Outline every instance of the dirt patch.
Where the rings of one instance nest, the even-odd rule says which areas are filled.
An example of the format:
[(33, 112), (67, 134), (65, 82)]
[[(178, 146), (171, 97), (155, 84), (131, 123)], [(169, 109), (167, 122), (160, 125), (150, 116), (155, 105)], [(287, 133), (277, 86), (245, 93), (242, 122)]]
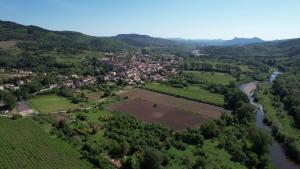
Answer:
[(20, 102), (18, 102), (16, 107), (17, 113), (23, 116), (27, 116), (31, 115), (35, 113), (34, 110), (29, 107), (26, 103), (27, 102), (22, 101)]
[(247, 95), (250, 96), (252, 92), (256, 90), (257, 88), (257, 82), (252, 82), (244, 84), (241, 86), (242, 91)]
[(143, 121), (151, 123), (160, 123), (169, 127), (176, 130), (182, 130), (188, 127), (193, 128), (199, 127), (202, 123), (210, 119), (219, 117), (225, 110), (223, 108), (219, 107), (179, 98), (154, 92), (144, 90), (140, 89), (134, 89), (119, 95), (124, 96), (128, 96), (128, 101), (124, 103), (121, 103), (113, 105), (109, 108), (111, 111), (124, 112), (129, 114)]

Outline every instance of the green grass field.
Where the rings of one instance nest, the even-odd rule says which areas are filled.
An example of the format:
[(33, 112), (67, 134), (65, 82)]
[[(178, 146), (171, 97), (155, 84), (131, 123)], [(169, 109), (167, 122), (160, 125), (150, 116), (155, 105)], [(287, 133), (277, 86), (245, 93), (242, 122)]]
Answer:
[(71, 109), (76, 109), (81, 107), (82, 106), (83, 108), (83, 105), (71, 103), (68, 99), (60, 96), (50, 95), (41, 95), (43, 96), (38, 96), (33, 98), (29, 100), (28, 101), (29, 106), (41, 113), (47, 113), (59, 111), (65, 111)]
[(181, 97), (188, 99), (194, 100), (198, 101), (212, 104), (221, 106), (224, 105), (224, 96), (219, 94), (213, 93), (212, 93), (197, 86), (190, 86), (183, 88), (177, 88), (169, 86), (163, 84), (155, 83), (148, 83), (143, 87), (146, 89), (147, 89), (163, 93)]
[(91, 164), (84, 160), (80, 159), (81, 157), (80, 153), (75, 150), (68, 144), (56, 138), (52, 138), (30, 119), (25, 119), (13, 120), (5, 118), (0, 118), (0, 136), (0, 168), (3, 169), (88, 169), (92, 168)]
[(228, 84), (232, 81), (236, 81), (236, 79), (230, 75), (224, 74), (226, 73), (210, 72), (192, 71), (184, 71), (183, 73), (187, 75), (191, 75), (195, 78), (201, 79), (208, 82), (212, 83), (221, 84), (227, 85)]

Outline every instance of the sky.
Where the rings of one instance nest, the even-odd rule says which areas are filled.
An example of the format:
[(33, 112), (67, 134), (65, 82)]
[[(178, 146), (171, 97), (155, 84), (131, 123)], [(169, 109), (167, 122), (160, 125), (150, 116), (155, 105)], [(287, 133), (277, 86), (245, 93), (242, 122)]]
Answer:
[(95, 36), (112, 36), (125, 33), (133, 33), (144, 34), (156, 37), (171, 38), (202, 39), (231, 39), (235, 37), (259, 37), (266, 40), (300, 38), (300, 0), (0, 0), (0, 20), (13, 21), (21, 24), (38, 26), (52, 30), (65, 30), (76, 31)]

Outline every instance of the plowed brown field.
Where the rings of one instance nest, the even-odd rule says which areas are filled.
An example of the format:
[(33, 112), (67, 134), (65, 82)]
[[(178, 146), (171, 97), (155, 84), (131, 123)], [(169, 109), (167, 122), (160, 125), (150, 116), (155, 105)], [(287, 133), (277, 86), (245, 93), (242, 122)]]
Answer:
[(119, 95), (124, 96), (128, 96), (128, 101), (124, 103), (115, 104), (110, 107), (110, 110), (120, 112), (124, 112), (129, 114), (137, 118), (146, 122), (153, 123), (160, 123), (169, 127), (176, 130), (181, 130), (185, 129), (189, 127), (193, 128), (198, 127), (204, 122), (209, 119), (216, 118), (220, 116), (225, 110), (223, 108), (211, 105), (183, 99), (167, 95), (149, 91), (141, 89), (134, 89)]

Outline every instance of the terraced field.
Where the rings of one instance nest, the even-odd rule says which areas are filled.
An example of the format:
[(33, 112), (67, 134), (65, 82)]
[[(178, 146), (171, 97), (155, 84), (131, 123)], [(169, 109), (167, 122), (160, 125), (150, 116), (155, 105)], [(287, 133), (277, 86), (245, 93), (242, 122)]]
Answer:
[(82, 159), (80, 153), (75, 150), (68, 144), (58, 139), (51, 137), (30, 119), (25, 119), (13, 120), (4, 118), (0, 118), (0, 136), (0, 169), (91, 169), (92, 165), (88, 162)]

